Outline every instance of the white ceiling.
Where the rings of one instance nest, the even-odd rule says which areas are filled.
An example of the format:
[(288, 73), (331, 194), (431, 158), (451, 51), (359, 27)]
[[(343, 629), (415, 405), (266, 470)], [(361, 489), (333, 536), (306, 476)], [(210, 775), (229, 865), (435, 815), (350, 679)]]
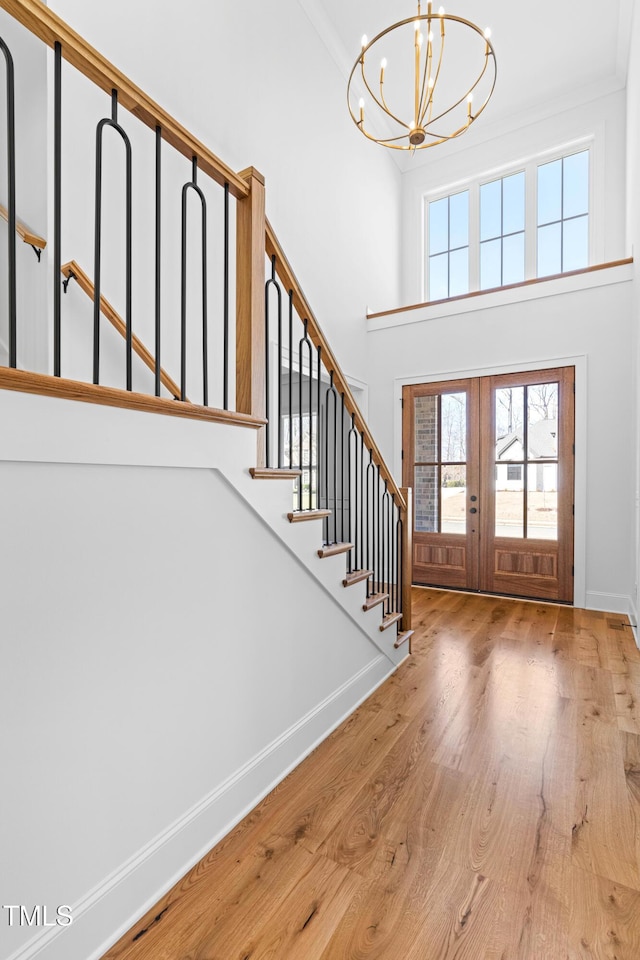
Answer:
[[(560, 0), (543, 4), (504, 0), (434, 0), (434, 11), (442, 2), (446, 11), (471, 20), (482, 27), (491, 26), (498, 70), (495, 92), (482, 117), (465, 137), (471, 137), (484, 125), (498, 133), (500, 127), (515, 118), (535, 119), (624, 87), (626, 82), (633, 0), (608, 0), (606, 5), (599, 0)], [(346, 80), (353, 64), (359, 54), (361, 37), (364, 33), (370, 38), (395, 21), (413, 16), (417, 9), (416, 0), (299, 0)], [(431, 151), (426, 150), (410, 155), (395, 151), (388, 151), (404, 170), (407, 163), (426, 162)]]

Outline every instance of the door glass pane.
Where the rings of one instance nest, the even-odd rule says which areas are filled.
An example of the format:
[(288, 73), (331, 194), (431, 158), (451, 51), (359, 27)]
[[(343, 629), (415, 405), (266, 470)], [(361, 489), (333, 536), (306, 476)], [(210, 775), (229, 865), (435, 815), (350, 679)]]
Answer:
[(414, 478), (415, 524), (415, 532), (438, 532), (438, 468), (434, 466), (416, 466)]
[(462, 465), (443, 465), (442, 469), (441, 508), (441, 532), (462, 534), (466, 534), (466, 467)]
[(496, 463), (496, 472), (495, 535), (501, 537), (515, 537), (522, 538), (524, 534), (524, 464)]
[(524, 388), (523, 386), (496, 389), (495, 393), (496, 461), (523, 460), (524, 456), (523, 448), (524, 396)]
[(537, 462), (528, 465), (527, 525), (527, 538), (556, 540), (558, 536), (557, 497), (558, 466), (554, 463)]
[(414, 411), (415, 451), (414, 462), (435, 462), (438, 458), (438, 396), (423, 396), (415, 398)]
[(441, 458), (443, 462), (466, 462), (466, 393), (443, 394), (441, 398)]
[(527, 392), (528, 418), (528, 443), (527, 460), (542, 460), (557, 459), (558, 453), (558, 420), (557, 416), (558, 400), (558, 382), (529, 385)]

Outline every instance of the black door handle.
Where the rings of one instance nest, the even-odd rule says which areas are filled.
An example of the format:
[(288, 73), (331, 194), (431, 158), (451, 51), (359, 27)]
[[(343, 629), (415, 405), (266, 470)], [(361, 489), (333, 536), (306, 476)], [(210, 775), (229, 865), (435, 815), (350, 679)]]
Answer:
[(469, 509), (471, 514), (476, 514), (477, 512), (477, 508), (473, 507)]
[(473, 495), (469, 497), (472, 502), (476, 502), (477, 500), (477, 496)]

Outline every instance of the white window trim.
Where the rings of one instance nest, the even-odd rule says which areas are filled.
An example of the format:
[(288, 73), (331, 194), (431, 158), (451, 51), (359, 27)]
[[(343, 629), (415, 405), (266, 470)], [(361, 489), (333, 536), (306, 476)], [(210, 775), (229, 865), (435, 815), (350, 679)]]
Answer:
[(481, 185), (524, 171), (525, 179), (525, 280), (534, 279), (537, 275), (537, 167), (585, 150), (589, 150), (589, 266), (604, 261), (604, 240), (602, 228), (604, 213), (604, 201), (603, 164), (600, 159), (600, 145), (603, 141), (602, 130), (598, 129), (591, 134), (489, 170), (480, 175), (461, 180), (422, 194), (420, 223), (421, 227), (421, 272), (420, 283), (423, 302), (428, 302), (428, 251), (429, 247), (428, 226), (428, 204), (463, 191), (469, 190), (469, 292), (479, 291), (480, 276), (479, 199)]

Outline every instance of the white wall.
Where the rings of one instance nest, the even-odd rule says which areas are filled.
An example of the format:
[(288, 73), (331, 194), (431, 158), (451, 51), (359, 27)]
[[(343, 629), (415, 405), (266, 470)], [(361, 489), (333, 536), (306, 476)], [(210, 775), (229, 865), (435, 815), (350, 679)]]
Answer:
[[(1, 796), (2, 903), (49, 905), (49, 920), (59, 904), (71, 904), (75, 922), (68, 928), (9, 927), (4, 909), (0, 926), (0, 957), (84, 960), (96, 957), (195, 862), (394, 667), (227, 480), (250, 461), (256, 435), (251, 431), (1, 391), (0, 396), (0, 487), (5, 505), (0, 556), (2, 611), (0, 712), (2, 716), (4, 784)], [(281, 500), (278, 519), (287, 530), (288, 489), (271, 484), (266, 494)], [(340, 558), (320, 561), (306, 544), (324, 574), (330, 566), (340, 590)]]
[[(427, 163), (403, 176), (402, 304), (420, 303), (423, 299), (421, 277), (423, 249), (423, 195), (481, 176), (487, 175), (540, 154), (594, 136), (592, 176), (595, 202), (590, 225), (597, 230), (594, 254), (596, 262), (608, 262), (626, 256), (628, 248), (625, 243), (625, 198), (622, 190), (611, 188), (613, 184), (624, 184), (625, 168), (625, 91), (620, 91), (527, 124), (525, 117), (516, 117), (484, 139), (462, 138), (452, 150), (448, 145), (435, 151)], [(391, 309), (397, 304), (371, 301), (373, 311)]]
[(509, 302), (506, 294), (486, 295), (458, 307), (452, 302), (446, 316), (429, 307), (371, 322), (369, 340), (370, 394), (370, 422), (383, 454), (401, 474), (400, 450), (401, 424), (400, 391), (402, 382), (486, 374), (539, 366), (561, 365), (568, 358), (578, 358), (579, 374), (576, 384), (576, 582), (577, 604), (627, 612), (633, 588), (633, 528), (635, 451), (629, 440), (629, 425), (636, 403), (632, 347), (632, 288), (630, 267), (610, 269), (595, 282), (607, 284), (580, 290), (569, 278), (525, 288), (523, 302)]
[(635, 256), (632, 307), (636, 388), (636, 400), (632, 425), (636, 443), (635, 480), (635, 526), (633, 611), (637, 621), (640, 599), (638, 584), (640, 577), (640, 418), (638, 414), (640, 403), (640, 263), (640, 185), (638, 181), (638, 170), (640, 166), (640, 14), (634, 4), (627, 91), (627, 157), (626, 180), (627, 202), (627, 245)]
[[(400, 173), (385, 152), (374, 148), (356, 132), (346, 110), (344, 80), (297, 0), (247, 7), (230, 0), (211, 4), (196, 0), (185, 0), (177, 17), (172, 8), (147, 0), (88, 5), (84, 0), (55, 0), (49, 5), (236, 171), (251, 165), (266, 175), (267, 213), (345, 371), (363, 378), (364, 311), (368, 301), (399, 302)], [(67, 183), (75, 217), (88, 219), (84, 181), (93, 176), (93, 133), (89, 130)], [(92, 258), (92, 234), (80, 231), (80, 237), (65, 239), (65, 258)], [(109, 106), (105, 96), (99, 94), (98, 109), (106, 116)], [(152, 166), (139, 178), (152, 188)], [(77, 116), (65, 120), (78, 130)]]

